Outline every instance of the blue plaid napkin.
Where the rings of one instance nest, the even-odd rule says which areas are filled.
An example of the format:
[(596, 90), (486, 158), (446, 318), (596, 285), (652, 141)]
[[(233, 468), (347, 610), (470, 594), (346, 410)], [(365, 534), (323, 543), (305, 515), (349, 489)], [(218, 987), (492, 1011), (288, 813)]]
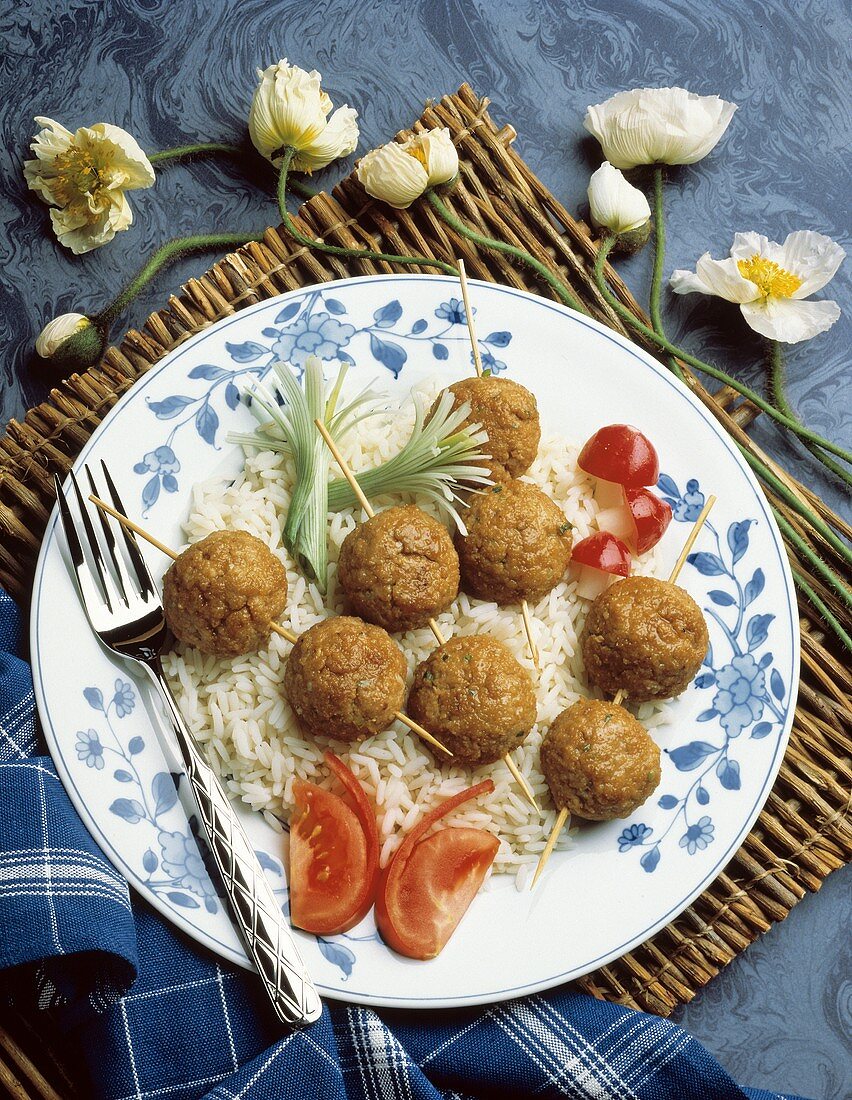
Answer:
[(93, 843), (68, 800), (38, 736), (29, 666), (17, 656), (21, 629), (15, 604), (0, 590), (0, 995), (25, 1013), (42, 1013), (36, 1026), (47, 1042), (73, 1044), (91, 1075), (80, 1094), (94, 1098), (249, 1100), (438, 1100), (532, 1096), (606, 1100), (800, 1100), (738, 1087), (699, 1042), (671, 1023), (564, 989), (482, 1009), (423, 1013), (382, 1012), (334, 1003), (309, 1030), (285, 1034), (267, 1007), (257, 981), (243, 970), (217, 961), (136, 899)]

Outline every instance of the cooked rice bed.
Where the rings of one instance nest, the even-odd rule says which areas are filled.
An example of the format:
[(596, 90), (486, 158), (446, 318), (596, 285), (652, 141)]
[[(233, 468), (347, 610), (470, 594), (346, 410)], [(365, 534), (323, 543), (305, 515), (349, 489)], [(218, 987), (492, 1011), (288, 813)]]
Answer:
[[(529, 655), (520, 608), (504, 608), (461, 595), (437, 620), (445, 637), (488, 632), (505, 643), (537, 683), (538, 722), (513, 757), (546, 811), (537, 816), (502, 762), (471, 770), (457, 765), (438, 768), (428, 747), (401, 724), (355, 745), (328, 739), (320, 743), (301, 737), (282, 691), (283, 671), (291, 646), (273, 633), (266, 649), (234, 659), (218, 659), (183, 647), (168, 655), (164, 664), (190, 727), (231, 793), (265, 815), (272, 824), (289, 816), (294, 778), (298, 776), (330, 789), (333, 785), (321, 758), (328, 747), (343, 758), (363, 784), (377, 810), (382, 866), (423, 812), (480, 779), (492, 778), (496, 790), (448, 818), (448, 823), (489, 829), (501, 839), (493, 871), (517, 873), (520, 887), (545, 844), (556, 815), (539, 764), (539, 744), (549, 725), (559, 712), (589, 692), (584, 686), (579, 641), (587, 604), (574, 594), (574, 581), (563, 581), (531, 609), (541, 669), (537, 675)], [(228, 486), (218, 478), (195, 485), (185, 532), (190, 543), (224, 526), (246, 530), (262, 539), (287, 567), (289, 588), (287, 624), (300, 633), (326, 616), (345, 610), (336, 581), (336, 563), (342, 541), (363, 515), (354, 507), (329, 516), (329, 589), (325, 602), (314, 584), (307, 582), (281, 545), (280, 537), (294, 475), (292, 461), (271, 451), (247, 455), (243, 474)], [(573, 527), (575, 542), (596, 530), (593, 483), (576, 465), (578, 448), (561, 437), (544, 433), (535, 463), (526, 476), (556, 501)], [(366, 421), (344, 455), (356, 471), (370, 467), (397, 452), (409, 437), (415, 415), (409, 399), (401, 410)], [(410, 672), (437, 644), (429, 628), (398, 635)], [(650, 729), (664, 721), (664, 704), (645, 704), (636, 714)], [(635, 573), (653, 573), (653, 552), (634, 564)], [(419, 388), (430, 401), (442, 386), (437, 382)], [(564, 830), (560, 847), (570, 844), (569, 830)], [(434, 515), (432, 504), (415, 501)]]

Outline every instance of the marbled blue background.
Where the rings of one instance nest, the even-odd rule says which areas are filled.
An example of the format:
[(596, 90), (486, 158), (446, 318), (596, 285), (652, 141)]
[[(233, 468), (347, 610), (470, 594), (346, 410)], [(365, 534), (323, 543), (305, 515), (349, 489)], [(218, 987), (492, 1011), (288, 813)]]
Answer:
[[(276, 217), (258, 176), (250, 186), (235, 166), (164, 166), (153, 189), (131, 195), (136, 225), (97, 253), (75, 259), (51, 239), (46, 208), (23, 187), (21, 171), (36, 114), (48, 114), (70, 127), (105, 120), (124, 126), (150, 151), (197, 138), (232, 141), (243, 134), (256, 69), (282, 57), (320, 70), (335, 103), (347, 101), (360, 111), (363, 152), (418, 116), (425, 98), (453, 91), (464, 78), (492, 97), (494, 118), (512, 121), (519, 132), (517, 148), (569, 209), (583, 211), (588, 175), (600, 160), (599, 149), (581, 128), (585, 107), (629, 86), (677, 84), (732, 100), (741, 107), (720, 147), (700, 165), (678, 172), (667, 188), (669, 245), (666, 268), (691, 267), (704, 250), (726, 255), (734, 231), (753, 229), (779, 240), (796, 227), (817, 229), (848, 245), (850, 113), (848, 90), (852, 18), (844, 0), (702, 0), (490, 0), (423, 0), (404, 3), (340, 0), (108, 0), (1, 0), (0, 5), (0, 179), (0, 206), (5, 232), (0, 240), (0, 422), (44, 397), (50, 381), (32, 372), (31, 343), (45, 321), (59, 312), (100, 308), (155, 245), (177, 233), (263, 227)], [(741, 1082), (834, 1100), (852, 1096), (852, 947), (852, 875), (847, 868), (724, 971), (676, 1018), (706, 1043)], [(806, 420), (825, 434), (852, 446), (852, 372), (848, 358), (852, 297), (847, 265), (821, 296), (838, 299), (845, 315), (831, 331), (789, 354), (790, 394)], [(758, 386), (762, 384), (761, 345), (732, 305), (665, 296), (671, 335)], [(847, 513), (849, 502), (808, 455), (762, 424), (755, 433), (769, 451)], [(205, 270), (209, 257), (184, 260), (140, 296), (122, 321), (136, 325), (188, 276)], [(646, 296), (650, 261), (647, 251), (621, 266), (639, 300)]]

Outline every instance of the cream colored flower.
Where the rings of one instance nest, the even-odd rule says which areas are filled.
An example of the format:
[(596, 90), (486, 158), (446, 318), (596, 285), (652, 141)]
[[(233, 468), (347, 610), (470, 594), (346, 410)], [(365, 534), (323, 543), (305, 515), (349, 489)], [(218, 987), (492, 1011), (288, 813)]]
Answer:
[(292, 165), (295, 170), (309, 173), (353, 152), (358, 140), (357, 112), (345, 104), (328, 117), (333, 105), (330, 98), (321, 88), (321, 74), (316, 71), (307, 72), (284, 59), (264, 70), (257, 70), (260, 83), (254, 94), (249, 114), (249, 130), (252, 142), (260, 153), (275, 164), (281, 163), (280, 151), (289, 146), (297, 150)]
[(649, 224), (651, 213), (649, 203), (642, 191), (628, 183), (621, 171), (606, 161), (591, 176), (588, 192), (592, 224), (605, 228), (616, 234), (627, 233)]
[(739, 304), (746, 321), (754, 330), (772, 340), (794, 344), (809, 339), (831, 327), (840, 316), (840, 309), (834, 301), (803, 301), (810, 295), (826, 286), (838, 269), (845, 255), (845, 251), (829, 237), (812, 231), (804, 230), (790, 233), (782, 245), (753, 232), (736, 234), (728, 259), (713, 260), (708, 252), (699, 259), (695, 273), (678, 269), (671, 277), (671, 288), (678, 294), (697, 292), (718, 296)]
[(681, 88), (644, 88), (618, 93), (603, 103), (588, 107), (584, 122), (585, 128), (597, 138), (608, 161), (617, 168), (625, 169), (648, 164), (692, 164), (706, 156), (717, 143), (729, 124), (737, 106), (714, 96), (700, 96)]
[(368, 152), (357, 165), (356, 174), (368, 194), (385, 202), (397, 209), (406, 208), (429, 188), (448, 182), (458, 174), (459, 166), (458, 154), (448, 129), (438, 128), (416, 134), (402, 143), (393, 142)]
[(86, 253), (110, 241), (118, 232), (132, 225), (133, 215), (125, 195), (125, 191), (152, 186), (155, 178), (153, 169), (145, 154), (131, 135), (119, 127), (104, 123), (80, 128), (73, 134), (58, 123), (46, 117), (36, 117), (35, 122), (43, 128), (37, 133), (31, 147), (37, 157), (24, 163), (24, 173), (29, 187), (51, 206), (50, 215), (54, 230), (60, 242), (76, 254)]

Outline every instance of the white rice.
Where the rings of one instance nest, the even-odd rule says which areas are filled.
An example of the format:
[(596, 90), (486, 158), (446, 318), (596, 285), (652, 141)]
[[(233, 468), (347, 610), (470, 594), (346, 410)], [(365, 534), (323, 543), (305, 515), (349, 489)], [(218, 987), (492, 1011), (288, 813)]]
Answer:
[[(462, 595), (438, 620), (445, 637), (487, 632), (504, 642), (537, 683), (537, 724), (513, 757), (545, 811), (536, 815), (502, 761), (473, 771), (455, 764), (438, 768), (428, 747), (399, 723), (379, 735), (353, 745), (332, 740), (317, 743), (301, 736), (282, 691), (283, 671), (291, 645), (273, 633), (266, 649), (234, 659), (219, 659), (182, 646), (164, 661), (183, 713), (216, 772), (226, 781), (229, 790), (277, 826), (289, 816), (295, 776), (332, 787), (321, 757), (329, 747), (347, 762), (376, 805), (383, 866), (406, 833), (425, 811), (473, 783), (490, 776), (496, 789), (449, 818), (450, 823), (486, 828), (499, 835), (500, 845), (493, 869), (497, 873), (514, 873), (521, 889), (544, 846), (556, 815), (539, 763), (539, 744), (553, 718), (583, 695), (587, 696), (578, 641), (588, 602), (575, 595), (575, 581), (563, 581), (530, 610), (541, 669), (537, 675), (528, 652), (520, 608), (503, 608)], [(248, 455), (243, 473), (230, 485), (217, 478), (195, 485), (185, 532), (190, 543), (224, 527), (246, 530), (262, 539), (287, 567), (289, 590), (285, 621), (297, 634), (344, 607), (335, 580), (339, 548), (348, 532), (365, 517), (354, 507), (329, 516), (329, 586), (326, 598), (298, 571), (281, 544), (280, 536), (289, 501), (294, 469), (290, 460), (270, 451)], [(556, 501), (573, 527), (575, 542), (596, 530), (592, 483), (576, 466), (577, 448), (559, 436), (543, 434), (536, 461), (526, 476)], [(415, 417), (410, 398), (401, 409), (366, 421), (344, 455), (356, 471), (370, 467), (398, 451), (409, 437)], [(430, 629), (424, 628), (397, 636), (411, 671), (436, 645)], [(644, 704), (636, 714), (649, 729), (665, 721), (664, 704)], [(653, 573), (653, 552), (634, 564), (635, 573)], [(442, 386), (438, 380), (417, 388), (429, 401)], [(559, 848), (570, 845), (570, 830), (564, 830)], [(416, 501), (434, 515), (432, 504)]]

